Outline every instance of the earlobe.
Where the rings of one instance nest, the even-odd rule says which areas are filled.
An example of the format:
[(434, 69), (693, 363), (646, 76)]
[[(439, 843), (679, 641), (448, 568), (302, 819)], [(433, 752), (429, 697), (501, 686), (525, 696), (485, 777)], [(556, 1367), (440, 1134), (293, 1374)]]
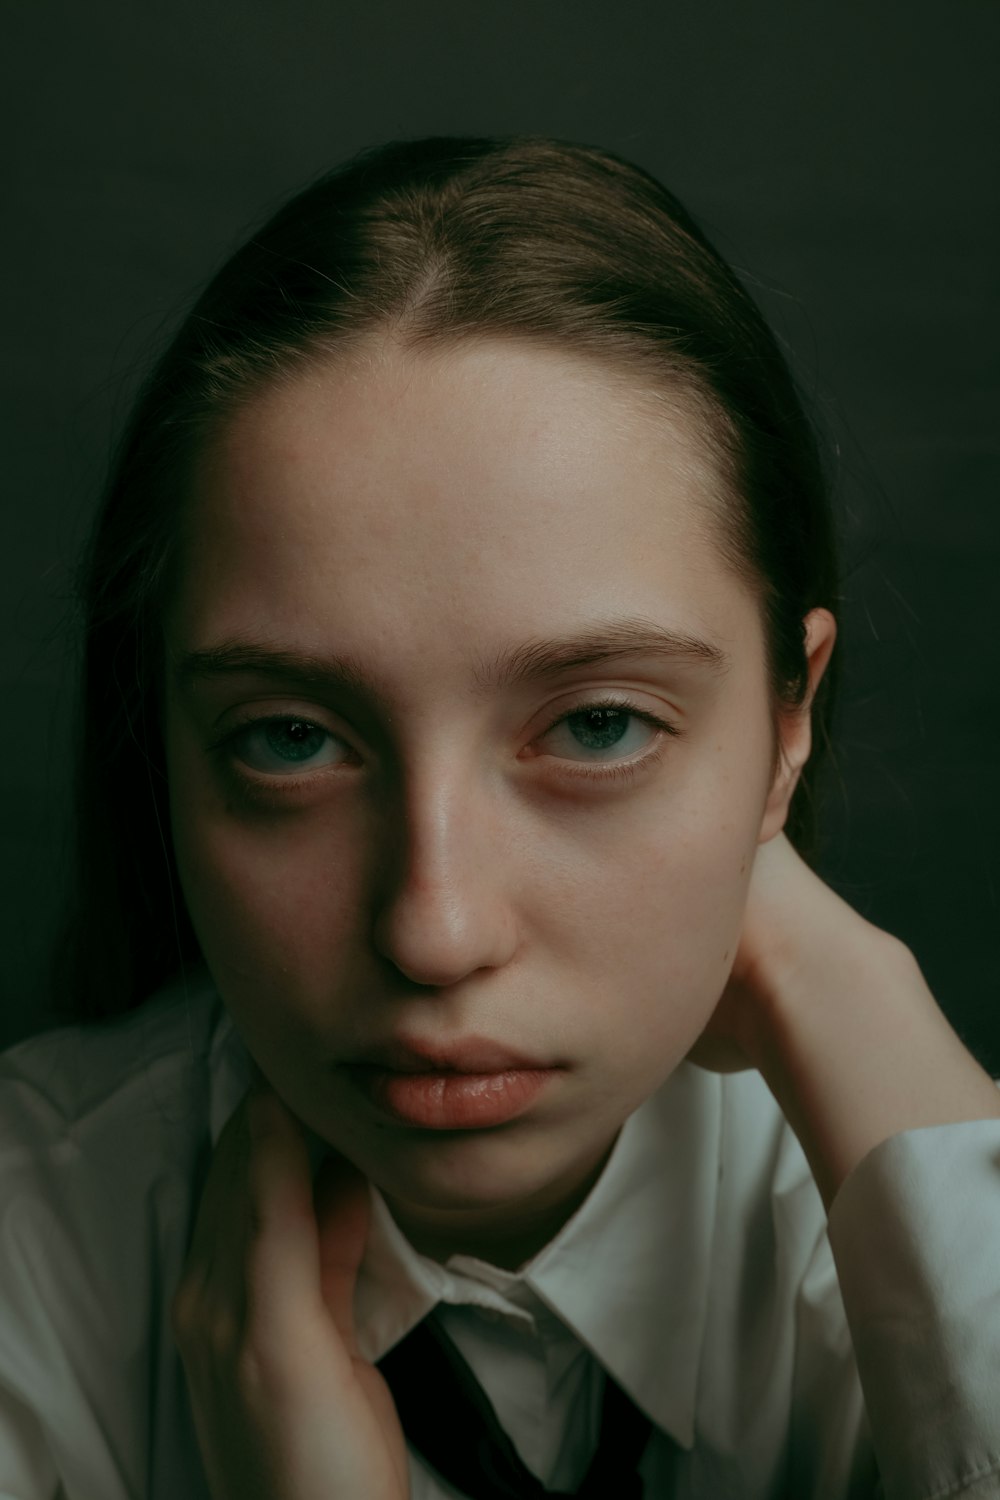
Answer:
[(808, 689), (801, 706), (780, 710), (778, 718), (778, 764), (765, 805), (757, 844), (766, 843), (782, 831), (787, 820), (790, 803), (803, 768), (808, 760), (812, 743), (811, 709), (816, 690), (831, 657), (837, 633), (836, 621), (829, 610), (817, 607), (805, 617), (805, 648), (808, 664)]

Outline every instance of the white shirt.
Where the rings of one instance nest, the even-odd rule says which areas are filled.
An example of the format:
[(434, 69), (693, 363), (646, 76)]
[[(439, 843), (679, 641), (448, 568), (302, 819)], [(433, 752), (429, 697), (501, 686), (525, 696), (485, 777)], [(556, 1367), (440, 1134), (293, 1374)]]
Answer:
[[(754, 1072), (718, 1076), (684, 1063), (626, 1122), (600, 1180), (553, 1241), (515, 1274), (457, 1255), (442, 1266), (412, 1250), (374, 1189), (373, 1226), (357, 1286), (356, 1311), (363, 1352), (376, 1360), (433, 1307), (472, 1366), (526, 1463), (550, 1487), (573, 1488), (589, 1464), (598, 1435), (602, 1372), (606, 1368), (655, 1423), (642, 1466), (648, 1500), (995, 1500), (1000, 1494), (1000, 1120), (965, 1122), (901, 1133), (871, 1151), (842, 1184), (827, 1219), (804, 1155), (763, 1080)], [(0, 1054), (0, 1500), (208, 1500), (183, 1371), (169, 1328), (168, 1306), (181, 1274), (211, 1150), (253, 1076), (252, 1061), (204, 969), (122, 1017), (38, 1034)], [(439, 1500), (456, 1494), (411, 1454), (413, 1500)], [(314, 1171), (324, 1146), (310, 1138)]]

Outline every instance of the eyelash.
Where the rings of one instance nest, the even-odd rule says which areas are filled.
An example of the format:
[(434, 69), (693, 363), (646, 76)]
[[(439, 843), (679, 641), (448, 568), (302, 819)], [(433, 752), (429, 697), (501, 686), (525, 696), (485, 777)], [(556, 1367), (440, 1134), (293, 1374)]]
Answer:
[[(270, 724), (298, 723), (338, 738), (322, 725), (296, 713), (245, 718), (206, 748), (228, 760), (227, 768), (247, 794), (264, 802), (275, 801), (313, 782), (318, 772), (301, 777), (278, 777), (277, 784), (257, 781), (234, 768), (228, 757), (229, 745), (249, 729)], [(567, 778), (622, 784), (632, 781), (637, 774), (661, 760), (667, 745), (662, 738), (648, 753), (636, 760), (605, 765), (567, 762), (560, 775)], [(646, 710), (626, 698), (604, 697), (581, 703), (555, 719), (542, 733), (547, 734), (566, 721), (588, 711), (610, 709), (626, 713), (671, 738), (682, 734), (677, 725)]]

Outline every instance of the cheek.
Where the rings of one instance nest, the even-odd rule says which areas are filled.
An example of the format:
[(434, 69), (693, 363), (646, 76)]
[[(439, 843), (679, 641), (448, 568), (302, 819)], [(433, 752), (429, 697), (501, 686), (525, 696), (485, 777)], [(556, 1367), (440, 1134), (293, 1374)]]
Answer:
[[(706, 1023), (729, 977), (741, 931), (767, 786), (767, 749), (762, 741), (759, 757), (748, 744), (744, 763), (721, 750), (694, 760), (678, 784), (664, 782), (655, 796), (608, 811), (603, 828), (592, 822), (577, 852), (576, 869), (590, 872), (561, 887), (564, 954), (568, 967), (579, 971), (583, 990), (616, 1050), (650, 1045), (663, 1058), (686, 1039), (691, 1042)], [(632, 1023), (629, 1043), (622, 1020)]]
[(343, 817), (325, 819), (315, 813), (253, 813), (233, 804), (204, 777), (186, 776), (180, 762), (170, 784), (184, 787), (183, 796), (171, 796), (171, 824), (181, 889), (205, 959), (228, 1004), (245, 1011), (275, 995), (292, 992), (309, 1006), (311, 996), (329, 995), (329, 977), (338, 963), (343, 967), (358, 932), (360, 872), (352, 866), (364, 844)]
[(728, 976), (742, 924), (757, 827), (757, 821), (724, 822), (707, 811), (703, 820), (689, 810), (683, 818), (666, 817), (630, 848), (627, 863), (607, 886), (602, 899), (580, 902), (579, 944), (599, 955), (600, 966), (612, 981), (619, 975), (623, 1002), (658, 1026), (690, 1014), (693, 1022), (717, 1001)]

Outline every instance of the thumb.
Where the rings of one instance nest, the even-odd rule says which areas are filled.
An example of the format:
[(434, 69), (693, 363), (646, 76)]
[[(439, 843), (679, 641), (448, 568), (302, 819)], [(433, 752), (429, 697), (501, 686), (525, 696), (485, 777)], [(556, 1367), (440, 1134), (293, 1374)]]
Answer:
[(371, 1206), (367, 1179), (352, 1163), (332, 1150), (321, 1163), (314, 1185), (314, 1204), (319, 1236), (320, 1276), (322, 1296), (339, 1334), (352, 1358), (360, 1358), (354, 1325), (353, 1302), (354, 1289), (369, 1230)]

